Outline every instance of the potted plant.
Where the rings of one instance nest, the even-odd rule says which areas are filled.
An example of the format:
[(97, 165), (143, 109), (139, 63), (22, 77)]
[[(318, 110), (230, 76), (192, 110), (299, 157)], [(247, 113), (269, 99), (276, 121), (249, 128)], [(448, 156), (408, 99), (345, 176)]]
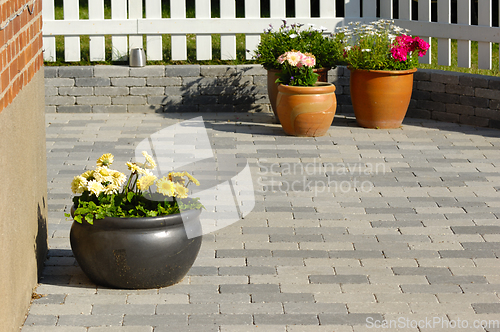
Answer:
[(392, 20), (385, 20), (381, 19), (368, 25), (362, 25), (358, 22), (339, 28), (338, 34), (344, 41), (345, 45), (343, 58), (350, 70), (350, 91), (352, 103), (357, 122), (360, 126), (370, 128), (396, 128), (400, 126), (406, 114), (411, 97), (413, 85), (413, 74), (417, 69), (418, 57), (425, 55), (430, 45), (420, 38), (407, 35), (408, 31), (394, 25)]
[(123, 173), (109, 168), (114, 160), (113, 154), (104, 154), (98, 160), (94, 170), (89, 170), (74, 178), (71, 185), (73, 193), (80, 194), (73, 198), (73, 207), (71, 213), (74, 219), (70, 233), (71, 246), (76, 260), (86, 275), (96, 284), (111, 287), (133, 289), (164, 287), (179, 282), (185, 275), (195, 261), (201, 245), (201, 237), (187, 238), (185, 227), (200, 227), (199, 218), (202, 206), (197, 198), (188, 198), (188, 184), (193, 183), (199, 185), (198, 181), (186, 172), (177, 172), (158, 178), (151, 172), (156, 166), (155, 160), (144, 151), (145, 163), (126, 163), (131, 173), (128, 179)]
[(261, 40), (254, 55), (255, 60), (262, 65), (268, 71), (267, 80), (267, 85), (269, 98), (272, 109), (275, 115), (277, 114), (276, 109), (277, 85), (275, 82), (281, 69), (281, 65), (277, 61), (278, 57), (288, 51), (295, 50), (305, 53), (310, 53), (315, 55), (316, 59), (316, 63), (314, 67), (314, 71), (319, 74), (318, 81), (327, 82), (329, 70), (335, 67), (341, 58), (343, 49), (340, 38), (323, 35), (327, 28), (322, 27), (316, 28), (313, 24), (304, 29), (303, 24), (294, 24), (288, 25), (284, 19), (282, 24), (277, 31), (270, 24), (261, 36)]
[(277, 60), (281, 67), (279, 77), (276, 81), (279, 85), (276, 106), (279, 120), (284, 130), (288, 134), (298, 136), (307, 136), (312, 137), (325, 135), (333, 120), (336, 110), (337, 103), (335, 93), (335, 84), (324, 82), (318, 82), (318, 74), (313, 72), (313, 68), (316, 64), (314, 55), (293, 50), (279, 56)]

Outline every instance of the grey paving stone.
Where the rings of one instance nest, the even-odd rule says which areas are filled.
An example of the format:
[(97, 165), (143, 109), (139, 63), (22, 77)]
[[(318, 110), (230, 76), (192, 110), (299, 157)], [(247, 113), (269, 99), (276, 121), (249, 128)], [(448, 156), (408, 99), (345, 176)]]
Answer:
[(55, 315), (28, 315), (24, 323), (24, 326), (55, 326), (58, 319), (59, 318)]
[(310, 282), (314, 284), (358, 284), (369, 283), (367, 276), (363, 275), (310, 275), (309, 278)]
[(444, 276), (451, 276), (451, 272), (448, 268), (438, 267), (392, 267), (392, 269), (395, 275), (420, 275), (433, 276), (431, 275), (439, 276), (443, 275)]
[(371, 314), (367, 313), (350, 313), (346, 315), (344, 314), (329, 314), (325, 313), (318, 315), (319, 319), (321, 325), (365, 325), (368, 323), (366, 322), (382, 321), (384, 317), (380, 314), (376, 313)]
[(484, 284), (488, 283), (484, 276), (477, 276), (473, 275), (469, 276), (446, 276), (440, 275), (438, 276), (426, 276), (430, 284), (453, 284), (457, 285), (466, 284)]
[(210, 327), (212, 325), (250, 325), (253, 323), (253, 319), (252, 315), (248, 314), (219, 314), (215, 315), (189, 315), (189, 325), (201, 325)]
[(235, 293), (244, 293), (248, 294), (261, 293), (279, 293), (280, 289), (278, 285), (274, 284), (224, 284), (220, 286), (220, 294)]
[(321, 257), (327, 258), (328, 256), (328, 251), (318, 250), (273, 250), (272, 253), (273, 257), (290, 257), (311, 258), (323, 258)]
[(500, 312), (500, 303), (472, 303), (472, 306), (474, 310), (477, 314), (499, 314)]
[(151, 315), (155, 314), (155, 304), (94, 304), (92, 310), (92, 315), (117, 315), (124, 314)]
[[(186, 315), (174, 314), (176, 315), (140, 315), (128, 314), (123, 317), (123, 326), (155, 326), (153, 327), (170, 325), (181, 326), (187, 326), (188, 322), (188, 316)], [(107, 317), (102, 315), (101, 317)]]
[(203, 276), (218, 275), (218, 271), (217, 267), (211, 266), (194, 266), (189, 270), (188, 275), (193, 276)]
[(296, 243), (305, 242), (322, 242), (324, 241), (322, 236), (318, 234), (306, 235), (291, 235), (277, 234), (275, 235), (271, 235), (270, 238), (270, 242), (298, 242)]
[(500, 234), (500, 226), (451, 226), (452, 231), (456, 234)]
[(218, 249), (220, 250), (216, 250), (216, 257), (219, 258), (225, 258), (246, 257), (267, 257), (271, 256), (271, 250), (259, 249)]
[(345, 304), (339, 303), (285, 303), (284, 306), (285, 314), (313, 314), (328, 313), (343, 314), (347, 314), (347, 309)]
[(202, 304), (157, 304), (156, 314), (159, 315), (185, 314), (191, 315), (194, 314), (219, 314), (219, 308), (218, 304), (212, 303)]
[(332, 258), (354, 258), (358, 259), (375, 258), (384, 258), (382, 251), (376, 250), (340, 250), (336, 251), (329, 251), (329, 257)]
[(500, 242), (461, 242), (462, 246), (467, 250), (489, 250), (500, 251)]
[(262, 266), (263, 267), (242, 266), (244, 267), (219, 267), (219, 275), (247, 275), (245, 276), (254, 275), (275, 275), (276, 273), (276, 269), (272, 267)]
[(157, 332), (169, 332), (173, 331), (192, 332), (219, 332), (219, 326), (215, 325), (211, 326), (195, 325), (186, 326), (184, 325), (169, 325), (167, 326), (159, 326), (155, 327), (154, 331)]
[(87, 327), (92, 326), (121, 326), (123, 321), (123, 315), (118, 314), (116, 315), (60, 315), (57, 324), (59, 326), (83, 326)]
[(263, 314), (254, 314), (254, 324), (257, 325), (319, 325), (318, 318), (316, 314), (269, 314), (271, 315)]
[(400, 286), (404, 294), (405, 293), (429, 293), (433, 294), (444, 293), (462, 293), (462, 289), (458, 285), (446, 284), (420, 285), (402, 285)]
[(315, 302), (313, 294), (309, 293), (255, 293), (251, 295), (252, 303), (269, 302), (280, 302), (284, 303), (291, 302)]
[(47, 294), (38, 299), (36, 299), (32, 302), (34, 303), (41, 304), (63, 304), (66, 296), (65, 294)]
[(485, 250), (441, 250), (440, 252), (439, 250), (439, 255), (443, 258), (472, 258), (470, 259), (477, 258), (495, 258), (497, 257), (493, 251)]

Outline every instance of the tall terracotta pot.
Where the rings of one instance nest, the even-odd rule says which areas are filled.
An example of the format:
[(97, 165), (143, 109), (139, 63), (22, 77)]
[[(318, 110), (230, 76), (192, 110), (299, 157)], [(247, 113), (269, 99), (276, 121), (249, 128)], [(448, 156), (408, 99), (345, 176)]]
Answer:
[(367, 70), (350, 69), (350, 91), (352, 103), (357, 122), (361, 126), (367, 128), (374, 128), (387, 129), (400, 127), (405, 116), (410, 102), (413, 85), (413, 74), (417, 69), (397, 71)]
[(313, 137), (325, 135), (332, 123), (336, 110), (337, 102), (335, 94), (336, 87), (333, 84), (324, 82), (317, 82), (315, 87), (290, 86), (280, 84), (278, 87), (278, 94), (276, 102), (277, 113), (281, 124), (285, 132), (290, 135)]
[[(267, 84), (268, 94), (272, 110), (277, 120), (278, 120), (277, 112), (276, 107), (276, 102), (278, 91), (278, 84), (274, 82), (278, 79), (278, 76), (281, 70), (274, 69), (267, 69)], [(313, 71), (319, 75), (318, 80), (320, 82), (328, 82), (328, 72), (331, 68), (318, 68)]]

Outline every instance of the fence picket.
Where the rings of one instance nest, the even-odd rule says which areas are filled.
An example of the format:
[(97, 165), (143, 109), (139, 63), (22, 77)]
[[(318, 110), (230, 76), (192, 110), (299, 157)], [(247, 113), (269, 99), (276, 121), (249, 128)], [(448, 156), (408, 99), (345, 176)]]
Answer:
[[(212, 40), (211, 35), (201, 34), (196, 34), (196, 56), (197, 60), (208, 60), (212, 59)], [(202, 0), (195, 0), (195, 13), (196, 18), (210, 18), (211, 14), (210, 1)]]
[[(112, 60), (117, 61), (123, 61), (128, 59), (128, 40), (127, 36), (112, 36)], [(127, 19), (127, 0), (111, 0), (111, 15), (112, 19)]]
[[(163, 58), (162, 40), (162, 36), (158, 34), (154, 35), (146, 35), (147, 59), (150, 60), (162, 60)], [(162, 17), (162, 7), (161, 0), (147, 0), (146, 3), (146, 18), (159, 19)]]
[[(103, 35), (98, 35), (94, 36), (90, 36), (89, 39), (90, 57), (90, 61), (105, 61), (105, 39)], [(89, 0), (88, 7), (89, 5), (89, 20), (94, 20), (98, 21), (100, 20), (104, 20), (104, 0)]]
[[(451, 66), (451, 39), (447, 38), (448, 39), (442, 38), (438, 38), (438, 65)], [(437, 4), (438, 8), (438, 22), (443, 23), (451, 23), (451, 0), (438, 0)]]
[[(419, 22), (431, 22), (431, 1), (429, 0), (421, 0), (419, 1), (418, 2), (418, 18)], [(431, 64), (431, 52), (432, 48), (431, 46), (426, 54), (426, 55), (420, 58), (419, 62), (425, 64)], [(431, 45), (431, 38), (426, 36), (420, 36), (420, 37)]]
[[(471, 64), (471, 45), (470, 40), (457, 40), (457, 62), (459, 67), (470, 68)], [(470, 1), (457, 1), (457, 23), (462, 24), (471, 25), (471, 17), (470, 15), (471, 5)]]
[(402, 20), (411, 20), (412, 16), (412, 9), (411, 0), (399, 0), (399, 19)]
[[(492, 43), (488, 42), (478, 42), (478, 68), (481, 69), (488, 69), (488, 70), (492, 68)], [(479, 0), (478, 5), (478, 25), (492, 27), (492, 0)]]
[(270, 0), (270, 17), (273, 18), (280, 18), (285, 19), (286, 15), (286, 8), (285, 4), (286, 0)]
[[(221, 34), (221, 60), (232, 60), (236, 59), (236, 34)], [(233, 0), (221, 0), (220, 5), (221, 19), (230, 18), (235, 18), (236, 8), (236, 2)]]
[[(260, 18), (260, 0), (245, 0), (245, 18)], [(245, 41), (245, 48), (250, 51), (256, 49), (260, 41), (260, 34), (246, 34)], [(252, 59), (253, 55), (252, 52), (246, 52), (246, 59), (248, 60)], [(266, 26), (261, 27), (264, 29)]]
[(393, 1), (391, 0), (381, 0), (380, 3), (380, 17), (383, 18), (388, 19), (392, 19), (393, 17)]
[(345, 17), (350, 19), (351, 20), (355, 20), (355, 19), (360, 17), (360, 0), (345, 0)]
[[(64, 37), (64, 46), (65, 62), (76, 62), (80, 61), (80, 36), (72, 36), (70, 37)], [(79, 20), (79, 0), (63, 0), (63, 7), (64, 19), (69, 20)]]
[[(43, 35), (43, 55), (44, 61), (52, 62), (56, 62), (56, 51), (55, 36), (47, 36), (44, 28)], [(54, 0), (42, 0), (42, 14), (44, 22), (53, 21), (55, 17), (54, 13), (55, 11)]]
[[(141, 19), (143, 14), (142, 0), (128, 0), (128, 7), (129, 19)], [(130, 49), (135, 48), (143, 48), (143, 36), (141, 35), (133, 35), (129, 36), (129, 47)]]
[(295, 0), (295, 17), (298, 18), (310, 18), (311, 16), (311, 5), (310, 1), (299, 0)]
[[(171, 48), (172, 60), (187, 60), (187, 49), (186, 34), (171, 34)], [(171, 19), (186, 19), (186, 5), (185, 0), (178, 0), (176, 1), (171, 1), (170, 6), (171, 4)]]
[(365, 18), (375, 18), (376, 16), (377, 5), (376, 1), (370, 0), (363, 0), (362, 15)]
[(323, 18), (335, 18), (336, 16), (336, 1), (326, 0), (320, 0), (320, 17)]

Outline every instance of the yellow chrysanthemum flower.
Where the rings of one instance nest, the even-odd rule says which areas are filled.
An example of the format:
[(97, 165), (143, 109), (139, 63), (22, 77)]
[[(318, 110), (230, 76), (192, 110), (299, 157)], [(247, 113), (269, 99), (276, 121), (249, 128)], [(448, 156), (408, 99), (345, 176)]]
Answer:
[(94, 172), (94, 177), (96, 181), (101, 182), (113, 182), (114, 177), (113, 179), (112, 172), (114, 172), (110, 170), (106, 167), (102, 166), (103, 167), (96, 167), (95, 171)]
[(186, 172), (170, 172), (168, 175), (169, 180), (176, 183), (180, 183), (180, 184), (184, 185), (185, 181), (184, 177), (186, 174)]
[(119, 188), (120, 187), (113, 184), (108, 184), (104, 189), (104, 193), (108, 195), (116, 194), (118, 192)]
[(97, 196), (99, 196), (99, 195), (104, 189), (103, 185), (99, 182), (95, 180), (91, 180), (93, 181), (89, 181), (87, 187), (89, 191)]
[(80, 175), (83, 177), (87, 180), (89, 180), (93, 179), (94, 174), (94, 170), (89, 170)]
[(107, 154), (103, 154), (97, 161), (97, 166), (109, 166), (113, 163), (114, 159), (114, 157), (112, 154), (108, 153)]
[(138, 172), (139, 167), (135, 164), (137, 163), (126, 162), (126, 165), (129, 167), (127, 168), (133, 172)]
[(145, 167), (149, 169), (154, 169), (156, 167), (156, 163), (153, 158), (149, 155), (148, 154), (146, 151), (142, 151), (142, 153), (146, 160)]
[(137, 188), (142, 191), (148, 190), (150, 186), (154, 184), (157, 178), (153, 175), (145, 175), (147, 176), (142, 176), (137, 182)]
[(71, 189), (74, 194), (80, 194), (84, 192), (87, 188), (87, 179), (86, 179), (82, 176), (75, 176), (71, 184)]
[(174, 183), (167, 178), (166, 177), (162, 177), (162, 178), (156, 181), (157, 191), (157, 192), (162, 194), (166, 196), (173, 197), (175, 194)]
[(200, 184), (200, 182), (190, 174), (188, 172), (184, 172), (187, 177), (188, 177), (191, 182), (192, 182), (197, 186), (201, 185)]
[(111, 175), (113, 179), (113, 184), (119, 187), (123, 185), (125, 183), (126, 179), (126, 175), (118, 171), (112, 171)]
[(189, 189), (185, 187), (181, 184), (177, 183), (174, 184), (174, 188), (176, 196), (177, 197), (182, 198), (186, 198), (188, 197), (188, 193)]

